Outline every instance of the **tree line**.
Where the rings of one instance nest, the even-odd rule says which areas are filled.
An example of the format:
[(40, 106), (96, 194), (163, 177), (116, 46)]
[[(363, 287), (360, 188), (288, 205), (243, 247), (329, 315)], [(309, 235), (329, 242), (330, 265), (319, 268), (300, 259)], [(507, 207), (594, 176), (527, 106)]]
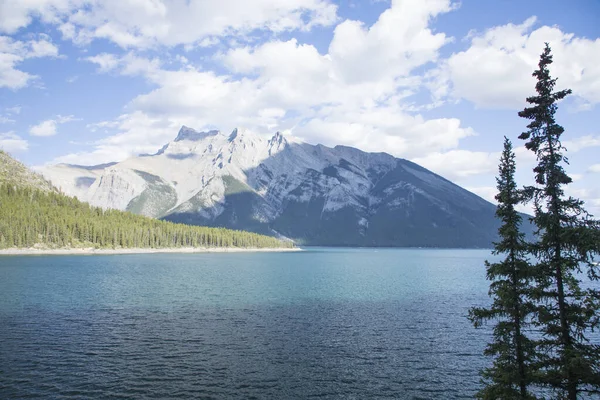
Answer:
[(52, 247), (142, 248), (199, 247), (279, 248), (284, 247), (293, 247), (292, 243), (279, 240), (275, 238), (248, 232), (219, 228), (192, 226), (157, 220), (123, 211), (102, 209), (55, 192), (3, 182), (0, 186), (0, 248), (43, 246)]
[[(486, 264), (492, 302), (489, 307), (471, 308), (469, 316), (477, 328), (490, 319), (494, 321), (493, 340), (485, 349), (485, 354), (493, 358), (493, 364), (482, 372), (483, 389), (476, 396), (482, 399), (539, 399), (549, 395), (553, 398), (575, 400), (580, 396), (600, 396), (600, 343), (589, 338), (600, 326), (600, 292), (598, 288), (599, 268), (593, 257), (600, 253), (600, 225), (584, 208), (583, 202), (565, 194), (565, 187), (572, 182), (564, 168), (568, 163), (561, 140), (564, 129), (554, 120), (558, 102), (570, 94), (572, 90), (555, 91), (556, 79), (551, 78), (548, 67), (553, 62), (550, 47), (547, 43), (533, 76), (537, 79), (536, 94), (526, 99), (530, 106), (519, 112), (519, 116), (530, 121), (525, 132), (518, 137), (525, 142), (525, 147), (536, 155), (537, 163), (534, 170), (535, 185), (518, 189), (515, 179), (516, 164), (512, 143), (506, 137), (500, 162), (497, 180), (497, 216), (502, 222), (499, 232), (500, 239), (495, 243), (494, 254), (504, 256), (502, 261)], [(528, 241), (520, 230), (522, 219), (516, 209), (518, 204), (533, 204), (534, 214), (532, 221), (537, 227), (535, 239)], [(587, 274), (587, 282), (582, 281)]]

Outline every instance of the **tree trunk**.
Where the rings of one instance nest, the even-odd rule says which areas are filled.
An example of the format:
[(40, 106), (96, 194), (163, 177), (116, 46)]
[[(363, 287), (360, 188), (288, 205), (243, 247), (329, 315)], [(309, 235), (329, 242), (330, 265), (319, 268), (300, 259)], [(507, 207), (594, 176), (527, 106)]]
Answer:
[[(555, 261), (556, 282), (558, 291), (558, 301), (561, 329), (561, 340), (563, 347), (562, 363), (566, 370), (567, 378), (567, 391), (569, 400), (577, 400), (577, 383), (574, 378), (569, 363), (571, 357), (572, 343), (569, 327), (567, 322), (563, 279), (560, 263)], [(555, 249), (556, 253), (560, 251), (560, 245), (557, 244)]]
[(517, 289), (518, 287), (518, 283), (514, 251), (515, 250), (511, 250), (511, 262), (513, 266), (512, 284), (515, 295), (515, 308), (514, 312), (515, 330), (515, 342), (516, 358), (518, 366), (520, 395), (522, 399), (527, 399), (527, 388), (525, 372), (524, 357), (523, 353), (521, 332), (520, 299)]
[(577, 400), (577, 383), (569, 365), (571, 356), (572, 342), (567, 316), (564, 290), (563, 275), (561, 264), (562, 256), (562, 252), (559, 233), (561, 229), (559, 203), (558, 187), (558, 182), (553, 176), (557, 167), (554, 161), (554, 154), (555, 152), (551, 136), (547, 133), (551, 163), (548, 173), (547, 182), (552, 185), (550, 193), (553, 219), (554, 249), (553, 262), (557, 288), (559, 313), (561, 329), (561, 336), (560, 340), (563, 348), (562, 363), (567, 375), (567, 391), (569, 400)]

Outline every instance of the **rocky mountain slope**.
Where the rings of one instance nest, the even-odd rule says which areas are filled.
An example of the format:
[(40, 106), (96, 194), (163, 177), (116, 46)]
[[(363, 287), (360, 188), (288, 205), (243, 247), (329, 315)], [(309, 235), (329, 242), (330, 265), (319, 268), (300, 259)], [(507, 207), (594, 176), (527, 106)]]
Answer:
[(26, 187), (43, 190), (44, 191), (51, 191), (55, 190), (50, 182), (47, 181), (42, 175), (35, 173), (18, 161), (13, 158), (7, 153), (1, 150), (0, 151), (0, 183), (7, 183), (21, 187)]
[(495, 206), (472, 193), (412, 162), (383, 153), (368, 153), (346, 146), (328, 147), (303, 143), (277, 133), (269, 139), (238, 128), (228, 135), (219, 131), (199, 132), (183, 126), (175, 140), (167, 144), (155, 154), (133, 157), (122, 162), (96, 166), (57, 165), (41, 168), (41, 173), (63, 192), (100, 207), (132, 211), (143, 215), (196, 225), (220, 226), (288, 237), (302, 244), (323, 245), (384, 246), (488, 247), (495, 238), (498, 224), (494, 216)]
[(0, 250), (5, 249), (12, 251), (16, 249), (36, 250), (86, 248), (138, 249), (143, 248), (213, 248), (217, 247), (236, 248), (290, 248), (294, 246), (291, 242), (253, 233), (206, 227), (191, 226), (153, 219), (128, 212), (100, 209), (60, 193), (51, 184), (5, 153), (0, 150)]

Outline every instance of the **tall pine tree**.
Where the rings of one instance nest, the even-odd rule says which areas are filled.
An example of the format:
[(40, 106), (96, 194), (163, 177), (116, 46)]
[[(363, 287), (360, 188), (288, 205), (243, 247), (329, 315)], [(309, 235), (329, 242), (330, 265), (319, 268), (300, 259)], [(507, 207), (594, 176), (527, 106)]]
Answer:
[(521, 201), (521, 196), (515, 181), (515, 158), (510, 141), (505, 137), (504, 148), (500, 162), (497, 180), (498, 193), (496, 197), (498, 204), (496, 215), (502, 222), (499, 232), (500, 240), (495, 243), (494, 254), (506, 256), (502, 261), (494, 263), (486, 262), (488, 280), (490, 280), (490, 296), (494, 299), (490, 308), (474, 308), (470, 310), (470, 318), (477, 327), (487, 320), (497, 320), (493, 334), (493, 342), (486, 347), (485, 354), (494, 357), (493, 365), (482, 372), (486, 386), (477, 394), (480, 399), (531, 399), (535, 398), (528, 390), (533, 375), (532, 364), (534, 344), (524, 333), (534, 307), (529, 298), (532, 276), (531, 268), (527, 260), (527, 245), (520, 229), (522, 219), (515, 208)]
[(600, 348), (590, 342), (588, 336), (591, 330), (599, 326), (599, 291), (592, 288), (581, 288), (581, 273), (583, 268), (592, 280), (598, 280), (598, 270), (592, 261), (593, 254), (598, 252), (598, 225), (584, 209), (582, 201), (565, 195), (564, 187), (572, 182), (562, 166), (569, 163), (563, 154), (564, 149), (560, 140), (564, 130), (555, 120), (557, 102), (569, 95), (571, 90), (553, 91), (557, 80), (551, 78), (548, 67), (552, 62), (551, 48), (547, 43), (533, 76), (537, 78), (536, 95), (526, 98), (530, 106), (519, 112), (519, 116), (531, 121), (519, 138), (527, 141), (525, 147), (536, 154), (538, 164), (534, 169), (536, 186), (526, 188), (527, 197), (533, 200), (535, 209), (534, 221), (538, 228), (538, 241), (532, 244), (532, 253), (536, 260), (536, 284), (532, 294), (538, 305), (536, 320), (542, 337), (537, 347), (539, 358), (539, 383), (556, 391), (559, 398), (576, 400), (579, 393), (600, 388)]

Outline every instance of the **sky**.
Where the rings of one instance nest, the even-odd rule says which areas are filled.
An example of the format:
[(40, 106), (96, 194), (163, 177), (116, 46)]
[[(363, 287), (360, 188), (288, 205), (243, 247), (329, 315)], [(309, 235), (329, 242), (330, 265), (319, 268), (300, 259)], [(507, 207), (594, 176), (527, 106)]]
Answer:
[(574, 181), (566, 193), (584, 200), (589, 211), (600, 217), (600, 0), (391, 0), (0, 0), (0, 147), (29, 166), (69, 163), (89, 165), (122, 160), (136, 154), (153, 153), (175, 137), (182, 124), (198, 130), (217, 129), (228, 132), (239, 126), (269, 137), (277, 131), (314, 144), (354, 146), (368, 152), (384, 152), (413, 161), (492, 201), (495, 194), (495, 178), (504, 135), (512, 140), (517, 156), (517, 177), (520, 184), (531, 184), (535, 157), (518, 137), (528, 123), (516, 114), (526, 106), (525, 97), (535, 94), (534, 71), (546, 41), (550, 44), (554, 58), (550, 73), (558, 79), (557, 89), (570, 88), (574, 93), (559, 104), (556, 121), (565, 128), (563, 141), (570, 164), (565, 168)]

